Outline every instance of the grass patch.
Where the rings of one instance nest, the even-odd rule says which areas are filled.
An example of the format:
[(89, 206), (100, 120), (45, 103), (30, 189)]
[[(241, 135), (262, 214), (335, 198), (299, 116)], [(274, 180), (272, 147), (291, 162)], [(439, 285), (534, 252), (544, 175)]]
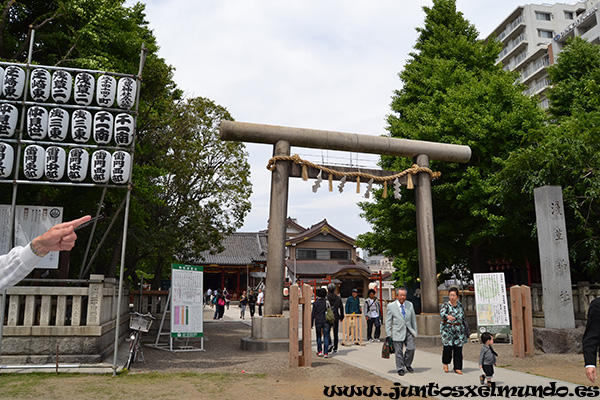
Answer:
[(171, 398), (173, 388), (182, 388), (186, 387), (197, 393), (221, 394), (229, 384), (240, 382), (246, 383), (254, 383), (266, 379), (266, 374), (212, 373), (180, 372), (167, 373), (156, 372), (130, 374), (118, 374), (114, 377), (110, 374), (92, 374), (62, 373), (57, 375), (52, 373), (13, 373), (0, 375), (0, 399), (9, 399), (41, 398), (54, 399), (77, 398), (119, 399), (138, 394), (141, 386), (148, 393), (153, 393), (153, 397), (157, 399), (164, 399)]

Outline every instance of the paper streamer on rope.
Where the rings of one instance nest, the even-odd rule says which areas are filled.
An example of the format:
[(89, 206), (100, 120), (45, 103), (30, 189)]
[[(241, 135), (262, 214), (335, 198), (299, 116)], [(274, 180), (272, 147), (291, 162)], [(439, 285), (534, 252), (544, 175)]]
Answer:
[(322, 181), (322, 170), (320, 170), (318, 176), (317, 174), (317, 179), (315, 183), (312, 187), (313, 194), (314, 193), (316, 193), (319, 188)]
[(338, 189), (340, 193), (342, 193), (347, 179), (348, 178), (344, 175), (341, 180), (339, 186), (338, 184)]
[(400, 185), (399, 178), (396, 178), (394, 181), (394, 197), (399, 200), (401, 199), (400, 189)]
[(371, 192), (374, 179), (372, 177), (368, 182), (367, 190), (366, 191), (364, 195), (364, 198), (370, 198), (370, 194)]

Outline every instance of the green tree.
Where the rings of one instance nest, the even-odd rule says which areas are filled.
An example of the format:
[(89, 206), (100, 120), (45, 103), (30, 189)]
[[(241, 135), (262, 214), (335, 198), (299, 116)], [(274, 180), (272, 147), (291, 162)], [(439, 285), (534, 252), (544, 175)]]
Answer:
[(554, 117), (561, 118), (597, 110), (600, 103), (600, 47), (580, 37), (568, 38), (566, 47), (560, 52), (556, 63), (547, 69), (553, 86), (549, 92), (550, 106), (550, 112)]
[[(600, 168), (600, 147), (598, 139), (600, 132), (600, 93), (598, 89), (600, 61), (600, 48), (580, 38), (573, 38), (559, 55), (557, 63), (548, 69), (554, 85), (549, 89), (550, 109), (555, 118), (553, 123), (531, 132), (527, 141), (528, 145), (514, 150), (504, 163), (503, 170), (496, 175), (502, 189), (497, 200), (505, 204), (506, 218), (523, 229), (523, 243), (537, 251), (533, 191), (537, 186), (552, 185), (562, 187), (572, 272), (575, 279), (599, 279), (600, 245), (600, 230), (597, 223), (600, 216), (600, 182), (598, 172)], [(537, 259), (537, 252), (532, 252), (531, 259)]]
[(224, 235), (230, 234), (242, 226), (244, 217), (250, 209), (251, 184), (249, 180), (249, 165), (243, 143), (220, 141), (219, 128), (221, 120), (233, 120), (226, 109), (205, 98), (192, 98), (177, 104), (167, 126), (162, 135), (157, 136), (156, 146), (169, 149), (153, 160), (150, 166), (156, 173), (146, 188), (151, 194), (141, 199), (153, 198), (152, 203), (144, 208), (145, 214), (143, 236), (130, 247), (128, 269), (131, 274), (136, 270), (138, 261), (142, 260), (146, 267), (151, 259), (150, 272), (155, 276), (154, 287), (158, 287), (162, 271), (166, 264), (174, 261), (187, 262), (198, 261), (195, 255), (204, 250), (222, 250), (221, 243)]
[[(455, 0), (434, 0), (433, 7), (423, 7), (426, 15), (424, 27), (416, 29), (420, 34), (409, 60), (399, 75), (403, 87), (396, 91), (392, 101), (392, 112), (388, 118), (388, 130), (392, 137), (469, 145), (473, 153), (471, 161), (463, 165), (431, 161), (431, 168), (442, 172), (441, 179), (432, 183), (432, 189), (438, 270), (444, 271), (455, 266), (467, 267), (472, 271), (480, 271), (488, 260), (510, 257), (510, 245), (519, 245), (506, 231), (507, 223), (495, 196), (500, 188), (491, 178), (501, 167), (501, 160), (506, 158), (512, 150), (522, 145), (527, 132), (540, 126), (544, 117), (535, 100), (522, 95), (523, 85), (515, 85), (515, 74), (502, 70), (496, 61), (501, 45), (493, 40), (488, 43), (479, 40), (477, 31), (456, 9)], [(402, 200), (376, 198), (375, 203), (361, 203), (362, 213), (374, 230), (358, 237), (358, 246), (402, 259), (400, 275), (406, 279), (418, 277), (418, 263), (413, 191), (403, 190)], [(401, 171), (410, 166), (412, 160), (382, 156), (381, 165), (384, 169)]]

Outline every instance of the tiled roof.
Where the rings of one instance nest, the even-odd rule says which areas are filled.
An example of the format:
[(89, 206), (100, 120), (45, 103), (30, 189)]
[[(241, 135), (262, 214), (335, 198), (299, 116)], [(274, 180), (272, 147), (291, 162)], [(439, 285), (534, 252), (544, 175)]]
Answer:
[(196, 262), (200, 264), (215, 264), (223, 266), (231, 265), (234, 266), (243, 266), (250, 265), (254, 262), (258, 262), (265, 263), (267, 259), (267, 233), (262, 232), (258, 233), (235, 233), (224, 238), (222, 244), (225, 249), (222, 253), (211, 254), (207, 251), (200, 253), (199, 258)]
[(353, 270), (360, 274), (363, 274), (369, 276), (371, 273), (367, 266), (361, 262), (342, 261), (320, 260), (299, 260), (295, 262), (292, 260), (286, 260), (286, 264), (287, 268), (293, 271), (295, 267), (296, 275), (303, 275), (324, 276), (328, 275), (333, 276), (338, 274), (346, 270)]
[(319, 234), (331, 234), (340, 240), (349, 244), (354, 245), (355, 240), (336, 229), (329, 224), (325, 218), (324, 220), (310, 227), (310, 228), (296, 236), (288, 240), (289, 243), (299, 243), (306, 240), (310, 239)]

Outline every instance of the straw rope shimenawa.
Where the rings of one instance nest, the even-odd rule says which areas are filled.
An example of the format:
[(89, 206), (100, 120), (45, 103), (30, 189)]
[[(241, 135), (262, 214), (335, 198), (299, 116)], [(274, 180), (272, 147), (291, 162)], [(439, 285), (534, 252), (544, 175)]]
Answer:
[(403, 176), (407, 175), (407, 189), (414, 189), (412, 175), (422, 172), (427, 172), (433, 180), (441, 176), (441, 172), (438, 171), (434, 172), (430, 169), (426, 167), (421, 167), (414, 163), (412, 167), (396, 174), (385, 176), (378, 176), (362, 172), (342, 172), (313, 163), (307, 160), (302, 159), (299, 155), (295, 154), (291, 156), (276, 156), (271, 158), (268, 162), (267, 169), (272, 171), (275, 167), (276, 161), (291, 161), (302, 166), (302, 180), (308, 181), (308, 166), (329, 173), (329, 191), (332, 191), (332, 180), (334, 175), (337, 176), (356, 177), (357, 189), (357, 193), (360, 193), (360, 178), (367, 180), (371, 180), (374, 182), (383, 182), (384, 188), (382, 197), (387, 199), (387, 181), (394, 180)]

